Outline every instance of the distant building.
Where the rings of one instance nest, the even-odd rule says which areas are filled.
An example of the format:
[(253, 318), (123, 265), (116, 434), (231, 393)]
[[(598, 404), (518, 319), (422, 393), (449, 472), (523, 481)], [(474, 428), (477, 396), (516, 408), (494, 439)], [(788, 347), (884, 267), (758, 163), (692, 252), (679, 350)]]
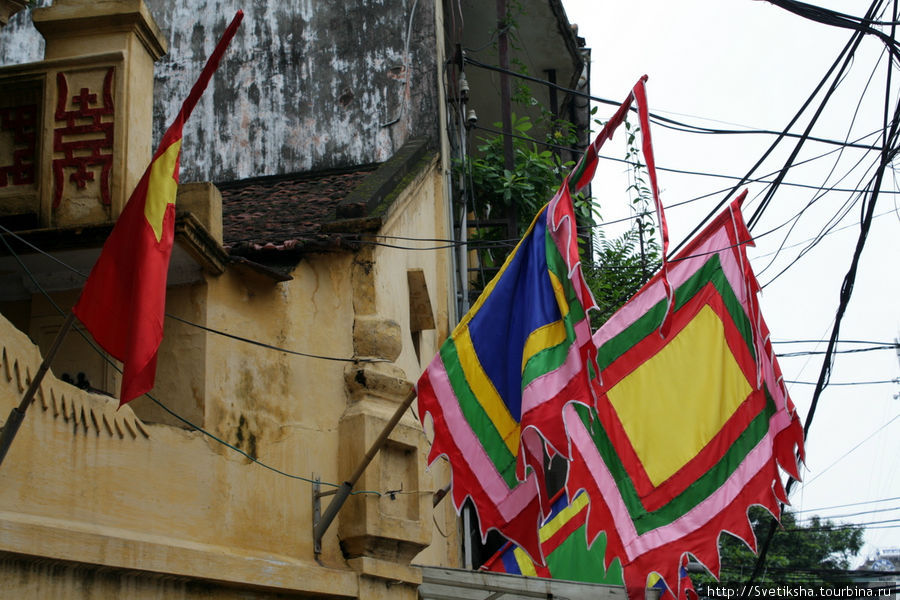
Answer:
[(863, 584), (875, 590), (881, 590), (878, 597), (900, 599), (900, 547), (894, 547), (880, 549), (870, 556), (856, 569), (859, 575), (853, 578), (854, 583)]

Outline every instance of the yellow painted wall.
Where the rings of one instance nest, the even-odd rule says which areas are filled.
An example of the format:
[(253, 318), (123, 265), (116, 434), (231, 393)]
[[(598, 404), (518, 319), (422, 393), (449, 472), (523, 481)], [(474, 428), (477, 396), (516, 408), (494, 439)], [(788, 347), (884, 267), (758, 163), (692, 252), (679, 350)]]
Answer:
[[(367, 530), (383, 543), (394, 536), (422, 539), (409, 525), (431, 530), (432, 545), (414, 559), (418, 563), (458, 566), (458, 538), (451, 503), (445, 499), (432, 518), (431, 493), (450, 479), (443, 466), (423, 475), (415, 492), (398, 503), (385, 496), (366, 500), (376, 509), (342, 513), (326, 534), (318, 564), (313, 553), (311, 484), (269, 471), (214, 440), (173, 421), (145, 399), (133, 403), (143, 422), (126, 406), (116, 412), (116, 399), (83, 392), (49, 375), (0, 471), (0, 589), (16, 580), (24, 598), (45, 598), (60, 588), (59, 580), (47, 576), (49, 567), (20, 568), (22, 556), (37, 556), (60, 562), (65, 578), (85, 582), (87, 575), (71, 568), (71, 561), (112, 568), (113, 575), (98, 576), (98, 590), (136, 590), (133, 597), (153, 597), (154, 590), (168, 589), (161, 597), (201, 597), (187, 588), (159, 587), (118, 577), (121, 569), (211, 581), (215, 590), (237, 585), (260, 589), (371, 598), (415, 597), (416, 573), (401, 564), (363, 558), (344, 560), (338, 537), (342, 518), (370, 518)], [(286, 473), (335, 483), (347, 475), (339, 460), (355, 465), (339, 434), (340, 422), (355, 410), (371, 410), (366, 402), (348, 408), (347, 363), (295, 356), (230, 339), (167, 319), (154, 397), (218, 437)], [(224, 275), (169, 289), (167, 312), (218, 330), (302, 352), (348, 358), (354, 355), (354, 256), (350, 253), (313, 255), (297, 264), (290, 282), (276, 283), (229, 269)], [(403, 346), (396, 363), (413, 383), (447, 331), (446, 251), (379, 248), (374, 253), (375, 317), (398, 322)], [(444, 209), (438, 168), (434, 162), (407, 186), (392, 208), (383, 231), (384, 235), (431, 238), (449, 235), (436, 229)], [(4, 417), (18, 401), (29, 373), (35, 373), (41, 357), (35, 344), (4, 318), (0, 318), (0, 414)], [(418, 422), (407, 414), (396, 442), (418, 448), (416, 456), (388, 452), (374, 464), (366, 482), (384, 493), (399, 471), (412, 467), (414, 481), (424, 469), (427, 442)], [(419, 361), (411, 347), (407, 277), (408, 269), (424, 269), (438, 328), (423, 334)], [(32, 301), (32, 317), (51, 314), (45, 302)], [(75, 598), (101, 597), (86, 589)], [(407, 582), (404, 587), (387, 585), (395, 578)]]

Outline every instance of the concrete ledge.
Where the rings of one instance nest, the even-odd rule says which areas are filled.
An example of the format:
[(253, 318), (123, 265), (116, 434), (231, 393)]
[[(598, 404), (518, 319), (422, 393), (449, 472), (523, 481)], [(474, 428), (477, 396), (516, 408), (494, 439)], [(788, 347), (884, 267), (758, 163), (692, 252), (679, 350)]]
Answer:
[(358, 597), (358, 575), (355, 571), (334, 569), (292, 557), (248, 551), (151, 535), (120, 529), (60, 519), (0, 511), (0, 553), (5, 552), (33, 556), (38, 560), (58, 560), (93, 565), (105, 569), (119, 569), (215, 582), (231, 585), (285, 592), (293, 592), (351, 598)]
[(389, 581), (397, 581), (417, 585), (422, 584), (422, 569), (416, 566), (404, 565), (390, 561), (381, 560), (366, 556), (348, 559), (347, 562), (350, 566), (361, 573), (370, 577), (382, 579)]
[(351, 219), (365, 217), (382, 217), (391, 201), (404, 187), (404, 180), (418, 171), (423, 159), (427, 159), (428, 140), (424, 138), (416, 138), (407, 142), (388, 160), (361, 182), (342, 200), (336, 211), (338, 219)]

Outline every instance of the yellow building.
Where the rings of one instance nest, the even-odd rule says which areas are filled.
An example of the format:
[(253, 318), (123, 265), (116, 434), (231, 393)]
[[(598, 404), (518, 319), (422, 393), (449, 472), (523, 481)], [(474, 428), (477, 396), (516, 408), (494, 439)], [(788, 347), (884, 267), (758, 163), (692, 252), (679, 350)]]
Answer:
[[(152, 398), (144, 397), (116, 411), (119, 372), (75, 332), (67, 338), (0, 470), (0, 590), (9, 598), (277, 597), (300, 594), (344, 598), (415, 597), (421, 574), (410, 561), (458, 565), (456, 519), (449, 502), (433, 511), (432, 495), (449, 474), (423, 471), (427, 439), (410, 410), (362, 477), (353, 494), (316, 549), (312, 533), (314, 512), (327, 506), (331, 496), (313, 497), (350, 476), (448, 330), (448, 251), (410, 252), (373, 242), (396, 237), (448, 238), (443, 176), (434, 143), (412, 139), (381, 165), (310, 175), (249, 179), (219, 189), (210, 184), (187, 184), (179, 188), (176, 244), (167, 293), (167, 321)], [(0, 371), (0, 409), (5, 416), (18, 402), (61, 323), (70, 308), (107, 232), (150, 157), (153, 65), (167, 45), (145, 5), (130, 0), (99, 3), (60, 3), (34, 12), (34, 22), (46, 39), (45, 61), (1, 68), (0, 115), (6, 120), (4, 160), (0, 212), (19, 231), (4, 236)]]
[[(317, 37), (297, 24), (333, 24), (337, 10), (358, 18), (365, 7), (329, 3), (297, 9), (290, 31), (280, 40), (267, 40), (256, 17), (277, 31), (284, 17), (265, 3), (247, 8), (248, 16), (220, 70), (185, 132), (181, 181), (177, 198), (176, 243), (169, 272), (165, 327), (154, 390), (118, 410), (119, 366), (96, 350), (81, 327), (67, 336), (0, 469), (0, 598), (414, 598), (424, 577), (418, 564), (451, 569), (469, 565), (464, 532), (450, 501), (438, 502), (451, 475), (442, 463), (425, 471), (428, 437), (412, 408), (403, 416), (318, 544), (312, 530), (336, 489), (357, 467), (465, 307), (465, 254), (442, 240), (461, 240), (466, 200), (452, 174), (451, 157), (464, 155), (466, 113), (457, 77), (446, 58), (463, 42), (453, 6), (415, 0), (367, 13), (358, 29), (327, 32), (341, 43)], [(72, 305), (107, 235), (151, 157), (154, 132), (159, 134), (186, 92), (183, 84), (221, 30), (214, 15), (192, 40), (174, 24), (193, 4), (156, 0), (57, 0), (0, 31), (0, 41), (41, 38), (43, 58), (0, 68), (0, 420), (18, 404)], [(296, 67), (315, 93), (295, 115), (283, 64), (268, 56), (276, 44), (286, 53), (292, 36), (307, 51)], [(539, 1), (533, 12), (558, 27), (564, 47), (575, 46), (558, 0)], [(487, 28), (482, 5), (466, 2), (456, 7), (472, 17), (466, 32)], [(24, 2), (0, 1), (0, 26)], [(327, 51), (331, 71), (317, 77), (316, 52)], [(559, 81), (577, 81), (580, 63), (566, 65)], [(470, 78), (483, 91), (491, 87), (489, 71)], [(491, 117), (489, 94), (471, 104)], [(454, 571), (440, 571), (431, 583), (455, 580)], [(155, 13), (172, 25), (165, 33)], [(375, 46), (368, 54), (352, 43)]]

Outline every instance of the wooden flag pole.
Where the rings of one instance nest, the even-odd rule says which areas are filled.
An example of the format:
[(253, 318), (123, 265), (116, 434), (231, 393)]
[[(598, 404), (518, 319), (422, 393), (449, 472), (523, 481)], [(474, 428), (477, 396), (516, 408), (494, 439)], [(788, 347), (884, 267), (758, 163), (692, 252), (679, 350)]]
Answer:
[(24, 418), (25, 413), (41, 384), (43, 379), (69, 330), (74, 322), (75, 314), (70, 312), (62, 325), (24, 395), (18, 407), (14, 407), (11, 411), (5, 425), (0, 430), (0, 465), (1, 465)]
[(375, 456), (384, 445), (391, 433), (417, 396), (415, 388), (413, 388), (396, 410), (378, 437), (373, 443), (351, 476), (338, 487), (336, 491), (320, 492), (315, 495), (314, 500), (318, 501), (324, 495), (335, 495), (319, 520), (315, 521), (313, 525), (313, 537), (315, 554), (319, 554), (321, 549), (321, 540), (333, 520), (351, 493), (353, 488)]

